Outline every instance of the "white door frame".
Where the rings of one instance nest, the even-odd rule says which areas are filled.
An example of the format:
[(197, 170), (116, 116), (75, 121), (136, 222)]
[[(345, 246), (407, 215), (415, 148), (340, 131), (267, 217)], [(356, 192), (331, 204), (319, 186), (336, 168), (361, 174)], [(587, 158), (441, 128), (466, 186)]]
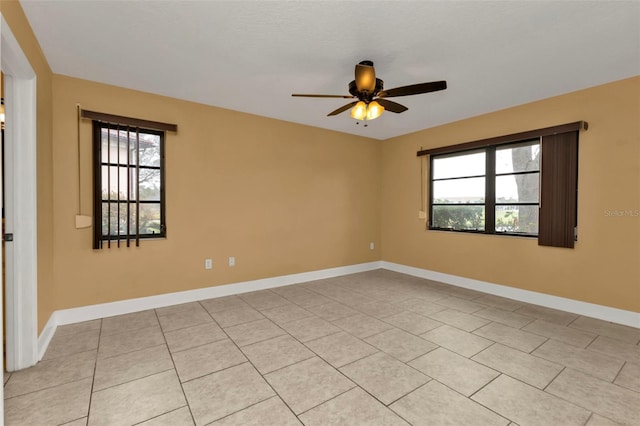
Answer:
[(37, 312), (37, 178), (36, 145), (36, 76), (29, 62), (3, 16), (0, 16), (1, 55), (1, 69), (4, 74), (5, 90), (5, 200), (7, 205), (5, 209), (6, 231), (14, 234), (14, 241), (5, 243), (6, 257), (6, 305), (7, 371), (14, 371), (34, 365), (38, 361)]

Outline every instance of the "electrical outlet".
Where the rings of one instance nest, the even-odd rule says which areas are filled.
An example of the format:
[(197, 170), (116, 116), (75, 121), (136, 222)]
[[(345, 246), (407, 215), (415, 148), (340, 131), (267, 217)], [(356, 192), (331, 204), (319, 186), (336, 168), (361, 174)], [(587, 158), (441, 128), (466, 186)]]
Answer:
[(374, 250), (375, 249), (375, 245), (374, 242), (370, 242), (370, 246), (369, 244), (370, 250)]
[(212, 263), (212, 259), (205, 259), (205, 269), (212, 269), (213, 265)]
[(235, 257), (229, 257), (228, 260), (229, 267), (234, 267), (235, 265)]

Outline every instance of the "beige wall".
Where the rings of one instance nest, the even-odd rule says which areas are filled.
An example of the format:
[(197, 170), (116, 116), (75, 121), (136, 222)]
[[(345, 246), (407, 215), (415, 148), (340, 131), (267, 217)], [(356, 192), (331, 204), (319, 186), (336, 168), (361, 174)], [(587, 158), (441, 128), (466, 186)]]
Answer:
[(51, 314), (56, 308), (53, 302), (53, 225), (52, 146), (52, 73), (20, 5), (17, 1), (2, 1), (0, 10), (30, 63), (36, 75), (37, 95), (37, 181), (38, 191), (37, 195), (38, 259), (38, 321), (40, 330), (44, 327)]
[[(379, 243), (379, 216), (380, 142), (353, 136), (56, 75), (53, 80), (54, 106), (54, 134), (55, 258), (53, 303), (56, 309), (61, 309), (334, 267), (379, 260), (379, 250), (369, 250), (369, 242)], [(85, 109), (178, 124), (178, 132), (166, 134), (166, 208), (167, 240), (142, 241), (140, 247), (92, 250), (92, 229), (75, 230), (74, 219), (77, 202), (76, 103)], [(92, 213), (91, 122), (84, 120), (81, 126), (83, 214)], [(214, 270), (204, 270), (204, 258), (213, 258)], [(227, 267), (228, 256), (236, 256), (236, 267)]]
[[(640, 219), (636, 217), (607, 217), (605, 210), (640, 210), (640, 131), (637, 119), (640, 114), (640, 78), (626, 80), (442, 126), (381, 142), (50, 74), (50, 70), (18, 2), (1, 1), (1, 10), (37, 74), (38, 124), (38, 323), (41, 330), (54, 310), (371, 261), (384, 260), (634, 311), (640, 311)], [(591, 129), (581, 134), (579, 196), (579, 242), (574, 250), (540, 247), (531, 239), (425, 231), (425, 223), (416, 218), (420, 203), (420, 164), (415, 151), (578, 120), (588, 120)], [(91, 250), (91, 229), (74, 229), (77, 199), (76, 102), (88, 109), (179, 124), (179, 132), (167, 136), (167, 240), (143, 241), (140, 248)], [(82, 123), (82, 181), (83, 213), (91, 214), (91, 168), (90, 123)], [(203, 268), (204, 258), (214, 258), (214, 270), (207, 271)], [(236, 268), (226, 266), (227, 256), (236, 256)], [(376, 242), (376, 251), (367, 248), (370, 241)]]
[[(449, 124), (384, 141), (382, 151), (382, 194), (381, 213), (382, 259), (416, 267), (633, 311), (640, 312), (640, 216), (611, 217), (606, 211), (622, 210), (640, 211), (640, 76)], [(580, 134), (578, 222), (579, 239), (574, 250), (538, 246), (535, 239), (427, 231), (424, 220), (417, 220), (420, 203), (420, 160), (415, 156), (418, 149), (443, 146), (571, 122), (585, 119), (589, 124), (589, 130)]]

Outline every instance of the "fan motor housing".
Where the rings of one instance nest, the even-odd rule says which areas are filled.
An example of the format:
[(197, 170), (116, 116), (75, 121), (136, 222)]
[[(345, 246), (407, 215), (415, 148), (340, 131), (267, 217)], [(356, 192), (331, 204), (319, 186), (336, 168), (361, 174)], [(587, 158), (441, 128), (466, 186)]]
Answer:
[(373, 92), (366, 92), (368, 91), (359, 92), (357, 88), (356, 81), (354, 80), (349, 83), (349, 92), (350, 94), (367, 103), (371, 102), (373, 98), (378, 93), (383, 90), (383, 80), (376, 78), (376, 83), (375, 88)]

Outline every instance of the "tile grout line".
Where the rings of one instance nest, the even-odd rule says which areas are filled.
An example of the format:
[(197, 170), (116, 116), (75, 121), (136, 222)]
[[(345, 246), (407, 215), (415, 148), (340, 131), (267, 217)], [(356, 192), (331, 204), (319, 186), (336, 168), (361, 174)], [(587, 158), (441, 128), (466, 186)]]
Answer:
[[(13, 399), (23, 397), (39, 392), (56, 388), (56, 387), (68, 385), (74, 383), (80, 382), (91, 378), (93, 381), (93, 376), (88, 376), (65, 382), (55, 384), (50, 386), (44, 387), (34, 390), (20, 394), (9, 397), (4, 397), (4, 401), (12, 400)], [(94, 368), (95, 370), (95, 365)]]
[(550, 380), (548, 384), (541, 390), (544, 392), (550, 394), (547, 390), (550, 385), (567, 369), (570, 367), (568, 367), (563, 365), (563, 368), (554, 376), (552, 380)]
[[(346, 333), (344, 330), (340, 329), (339, 330), (332, 332), (329, 334), (322, 336), (316, 337), (312, 339), (305, 341), (304, 342), (300, 340), (295, 338), (294, 336), (289, 333), (292, 337), (298, 341), (306, 346), (306, 343), (310, 343), (321, 339), (327, 337), (332, 336), (336, 334), (342, 333)], [(328, 323), (332, 325), (334, 324)]]
[(582, 425), (584, 426), (588, 425), (588, 424), (595, 414), (596, 413), (592, 412), (591, 413), (584, 424)]
[[(467, 397), (461, 394), (462, 396), (475, 403), (481, 406), (502, 418), (507, 420), (510, 423), (516, 423), (515, 421), (498, 412), (491, 408), (472, 398), (474, 396), (493, 382), (503, 375), (507, 376), (503, 373), (499, 372), (500, 374), (491, 380), (483, 386), (477, 390)], [(457, 392), (455, 389), (450, 389)], [(509, 375), (508, 377), (512, 378)], [(511, 379), (518, 380), (513, 378)], [(446, 386), (445, 384), (442, 385)], [(525, 382), (520, 382), (523, 383)]]
[[(560, 374), (566, 370), (572, 369), (568, 367), (565, 367), (543, 390), (543, 392), (552, 397), (557, 398), (571, 405), (584, 409), (585, 411), (597, 414), (600, 416), (608, 418), (608, 417), (602, 414), (598, 413), (591, 408), (580, 404), (574, 401), (569, 400), (562, 396), (553, 394), (553, 393), (547, 391), (548, 387), (555, 381)], [(595, 378), (596, 377), (588, 374), (591, 377)], [(578, 371), (577, 369), (572, 371)], [(603, 379), (598, 379), (601, 380)]]
[(622, 365), (617, 373), (611, 382), (613, 384), (615, 384), (615, 382), (618, 378), (620, 374), (624, 368), (627, 364), (628, 361), (625, 360), (622, 364)]
[(208, 321), (204, 321), (202, 322), (201, 322), (190, 324), (189, 325), (165, 331), (163, 327), (161, 325), (161, 327), (163, 334), (166, 332), (171, 332), (183, 330), (189, 328), (196, 326), (206, 324), (210, 322)]
[[(99, 351), (98, 354), (97, 359), (101, 360), (105, 360), (110, 359), (124, 355), (131, 354), (137, 352), (141, 350), (150, 349), (148, 348), (161, 346), (164, 344), (161, 344), (163, 343), (151, 346), (145, 348), (137, 349), (119, 353), (112, 355), (101, 357), (99, 355)], [(162, 333), (161, 329), (160, 332)]]
[(545, 336), (541, 336), (541, 337), (545, 337), (545, 340), (538, 345), (530, 351), (525, 353), (527, 353), (530, 354), (539, 348), (546, 343), (552, 339), (550, 338)]
[(593, 333), (596, 335), (593, 338), (583, 349), (587, 350), (597, 339), (597, 338), (601, 336), (597, 333)]
[[(179, 384), (185, 401), (189, 410), (190, 415), (192, 420), (193, 420), (194, 424), (197, 424), (194, 417), (190, 407), (188, 398), (184, 390), (183, 384), (178, 374), (176, 365), (168, 345), (165, 334), (160, 325), (160, 329), (164, 342), (166, 348), (172, 363), (175, 376), (177, 379)], [(159, 324), (160, 324), (159, 318), (156, 310), (154, 309), (155, 316)], [(168, 411), (157, 416), (156, 417), (163, 415), (168, 413)]]
[[(172, 351), (169, 347), (169, 352), (171, 355), (181, 353), (192, 349), (199, 348), (200, 348), (204, 346), (219, 342), (227, 338), (225, 337), (221, 337), (221, 338), (208, 342), (200, 344), (183, 349)], [(168, 342), (167, 345), (168, 347)]]
[[(499, 344), (498, 342), (493, 341), (489, 340), (492, 341), (490, 345), (484, 348), (467, 358), (468, 359), (477, 362), (490, 368), (492, 368), (486, 365), (479, 361), (473, 359), (474, 357), (491, 348)], [(508, 347), (508, 346), (503, 345), (503, 346)], [(455, 354), (455, 351), (451, 351), (454, 352)]]
[[(247, 344), (241, 346), (236, 343), (233, 339), (230, 338), (238, 347), (241, 351), (241, 348), (259, 343), (261, 343), (265, 342), (274, 338), (280, 337), (288, 334), (287, 332), (283, 330), (284, 332), (285, 333), (274, 336), (269, 337)], [(278, 326), (278, 325), (272, 322), (274, 325)]]
[[(202, 378), (210, 376), (214, 374), (229, 370), (235, 367), (241, 366), (241, 365), (249, 363), (248, 358), (247, 360), (245, 355), (245, 360), (236, 364), (225, 367), (218, 370), (206, 373), (196, 377), (190, 378), (189, 379), (184, 381), (183, 383), (181, 380), (181, 384), (186, 384), (198, 379), (202, 379)], [(244, 352), (243, 355), (244, 357)]]
[(118, 387), (119, 386), (134, 382), (138, 380), (139, 380), (147, 378), (164, 373), (173, 369), (169, 368), (164, 370), (159, 371), (139, 377), (133, 379), (129, 379), (123, 382), (119, 383), (100, 389), (95, 390), (93, 393), (97, 393), (101, 392)]
[(98, 345), (96, 349), (96, 358), (94, 366), (93, 375), (91, 379), (91, 387), (90, 391), (88, 407), (87, 412), (87, 423), (88, 425), (91, 413), (91, 407), (93, 400), (93, 391), (95, 384), (95, 378), (97, 370), (99, 357), (98, 358), (99, 353), (100, 345), (102, 338), (102, 329), (104, 321), (101, 318), (100, 323), (100, 329), (98, 337)]
[[(156, 419), (163, 416), (177, 411), (181, 409), (186, 407), (189, 408), (188, 404), (183, 406), (182, 406), (161, 414), (152, 417), (133, 424), (131, 425), (134, 426), (140, 425), (151, 420)], [(63, 426), (65, 425), (60, 425)]]
[(363, 389), (355, 383), (354, 382), (354, 386), (330, 398), (315, 405), (296, 415), (301, 422), (303, 421), (298, 417), (326, 403), (336, 399), (341, 396), (357, 388)]
[[(426, 355), (434, 351), (439, 348), (442, 348), (442, 347), (438, 345), (436, 345), (436, 347), (431, 349), (426, 352), (411, 359), (405, 362), (401, 360), (398, 359), (398, 361), (402, 362), (408, 365), (410, 363), (416, 360), (421, 357)], [(393, 355), (387, 354), (391, 356)], [(425, 374), (425, 375), (427, 374), (423, 373), (421, 374)], [(447, 349), (445, 348), (443, 348), (443, 349)], [(432, 343), (434, 342), (429, 342)]]
[(215, 323), (223, 330), (234, 327), (242, 325), (244, 325), (264, 320), (268, 320), (272, 322), (269, 318), (263, 316), (262, 318), (257, 319), (239, 323), (231, 325), (224, 327), (210, 314), (210, 315)]
[(308, 313), (311, 315), (303, 317), (285, 321), (277, 322), (271, 318), (267, 317), (265, 317), (274, 323), (279, 326), (293, 322), (310, 318), (315, 317), (316, 315), (310, 312)]
[[(96, 351), (96, 356), (97, 354), (97, 348), (94, 349), (84, 350), (83, 350), (76, 352), (55, 357), (41, 360), (36, 365), (38, 365), (42, 363), (47, 363), (53, 361), (59, 361), (60, 359), (89, 352)], [(18, 372), (23, 370), (17, 370), (15, 371), (10, 373), (13, 378), (14, 373)], [(34, 366), (28, 368), (32, 368), (36, 366), (34, 365)]]
[[(277, 393), (264, 399), (251, 404), (243, 408), (230, 413), (223, 416), (219, 418), (215, 419), (211, 422), (204, 424), (207, 425), (212, 425), (219, 421), (234, 415), (241, 412), (249, 409), (262, 403), (270, 400), (275, 398), (276, 399), (282, 400), (278, 394)], [(295, 413), (292, 412), (294, 415), (295, 417)]]
[[(355, 360), (353, 360), (339, 367), (334, 366), (327, 361), (327, 363), (337, 370), (340, 371), (341, 368), (347, 367), (353, 364), (366, 359), (382, 353), (388, 356), (390, 356), (376, 347), (372, 345), (369, 346), (372, 346), (375, 350), (376, 348), (376, 352), (362, 356), (362, 357)], [(347, 375), (343, 373), (344, 376), (348, 378), (348, 376)], [(353, 381), (353, 380), (349, 378), (349, 379)], [(394, 359), (396, 358), (391, 357)]]
[(278, 372), (284, 369), (304, 362), (309, 360), (313, 358), (317, 355), (311, 351), (312, 355), (307, 358), (302, 359), (292, 363), (275, 369), (268, 372), (263, 373), (258, 370), (258, 373), (263, 377), (270, 374)]
[(426, 373), (421, 373), (430, 380), (415, 388), (392, 401), (388, 404), (384, 404), (381, 400), (380, 403), (382, 404), (393, 411), (390, 407), (393, 404), (397, 402), (410, 394), (419, 390), (420, 389), (433, 381), (440, 383), (439, 381), (438, 381), (434, 378), (425, 374)]

